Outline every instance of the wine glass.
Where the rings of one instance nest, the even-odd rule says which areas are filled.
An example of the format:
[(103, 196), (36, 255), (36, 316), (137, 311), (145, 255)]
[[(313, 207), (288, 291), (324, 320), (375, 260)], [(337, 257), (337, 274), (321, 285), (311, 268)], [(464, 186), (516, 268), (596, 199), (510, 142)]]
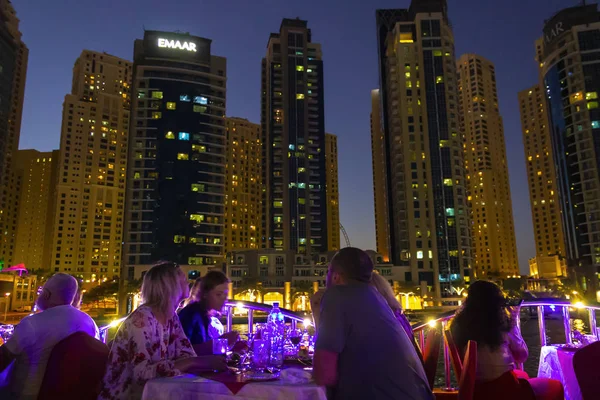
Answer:
[(298, 347), (302, 339), (303, 334), (301, 330), (299, 329), (290, 329), (288, 338), (294, 347), (296, 354), (298, 351)]

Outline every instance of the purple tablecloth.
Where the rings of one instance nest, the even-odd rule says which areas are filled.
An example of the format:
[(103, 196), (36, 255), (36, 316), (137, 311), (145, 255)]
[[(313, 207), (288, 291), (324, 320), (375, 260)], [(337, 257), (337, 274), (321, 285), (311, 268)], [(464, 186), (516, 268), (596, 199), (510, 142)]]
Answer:
[(566, 400), (581, 400), (582, 398), (579, 386), (574, 372), (573, 361), (574, 350), (568, 350), (553, 346), (542, 346), (538, 371), (538, 377), (543, 378), (549, 378), (557, 380), (563, 384)]

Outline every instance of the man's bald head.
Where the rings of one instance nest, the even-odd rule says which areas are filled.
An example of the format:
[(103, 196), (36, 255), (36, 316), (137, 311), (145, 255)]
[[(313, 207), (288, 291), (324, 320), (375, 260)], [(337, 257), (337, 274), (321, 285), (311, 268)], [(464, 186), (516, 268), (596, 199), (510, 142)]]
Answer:
[(38, 307), (42, 310), (57, 306), (66, 305), (70, 305), (73, 301), (78, 289), (78, 284), (75, 278), (70, 275), (62, 273), (57, 273), (47, 280), (43, 288), (43, 290), (37, 301)]

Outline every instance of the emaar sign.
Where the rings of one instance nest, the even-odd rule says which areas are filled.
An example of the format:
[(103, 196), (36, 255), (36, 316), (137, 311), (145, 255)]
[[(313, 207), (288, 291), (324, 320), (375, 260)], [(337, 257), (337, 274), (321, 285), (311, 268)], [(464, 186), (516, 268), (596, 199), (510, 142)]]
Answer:
[(192, 42), (188, 42), (184, 41), (183, 43), (178, 40), (171, 40), (162, 38), (158, 38), (158, 47), (165, 48), (177, 49), (182, 50), (186, 50), (192, 52), (197, 52), (196, 44)]

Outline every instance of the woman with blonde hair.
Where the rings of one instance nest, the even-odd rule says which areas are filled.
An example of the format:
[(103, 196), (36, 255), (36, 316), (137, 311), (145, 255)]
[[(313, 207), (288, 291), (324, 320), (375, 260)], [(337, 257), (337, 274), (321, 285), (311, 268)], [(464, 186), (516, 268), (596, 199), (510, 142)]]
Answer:
[(186, 373), (217, 370), (226, 368), (224, 359), (214, 356), (197, 357), (183, 330), (175, 312), (180, 302), (189, 295), (189, 289), (186, 275), (177, 264), (170, 262), (162, 262), (153, 266), (144, 277), (142, 287), (142, 303), (121, 325), (112, 344), (102, 389), (99, 399), (141, 399), (144, 385), (147, 381), (159, 377), (168, 377)]

